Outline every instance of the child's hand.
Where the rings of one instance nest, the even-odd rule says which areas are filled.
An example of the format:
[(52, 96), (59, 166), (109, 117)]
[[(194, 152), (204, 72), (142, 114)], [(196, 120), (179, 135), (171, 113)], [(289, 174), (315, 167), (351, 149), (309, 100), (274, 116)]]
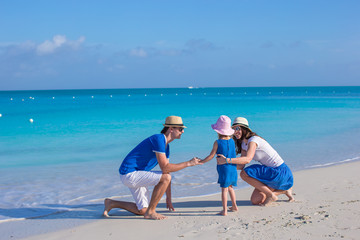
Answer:
[(192, 166), (204, 164), (200, 161), (202, 160), (196, 157), (195, 157), (193, 158), (189, 161), (189, 166)]
[(203, 159), (196, 157), (194, 158), (198, 159), (200, 164), (204, 164), (204, 159)]

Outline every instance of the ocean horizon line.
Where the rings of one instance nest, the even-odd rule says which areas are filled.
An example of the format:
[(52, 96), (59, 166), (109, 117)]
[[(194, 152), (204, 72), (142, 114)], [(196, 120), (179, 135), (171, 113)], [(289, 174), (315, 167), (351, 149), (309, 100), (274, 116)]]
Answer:
[(334, 85), (325, 85), (311, 86), (307, 86), (303, 85), (305, 86), (230, 86), (222, 87), (224, 86), (214, 87), (202, 87), (198, 86), (176, 87), (156, 87), (124, 88), (71, 88), (65, 89), (67, 88), (57, 89), (16, 89), (4, 90), (0, 90), (0, 92), (25, 92), (36, 91), (40, 92), (49, 91), (86, 91), (109, 90), (144, 90), (151, 89), (149, 90), (164, 89), (190, 89), (188, 90), (197, 89), (218, 89), (216, 88), (225, 89), (235, 88), (238, 89), (243, 89), (248, 88), (253, 89), (270, 88), (274, 89), (287, 88), (293, 88), (291, 89), (300, 88), (314, 88), (312, 89), (319, 88), (360, 88), (360, 85), (357, 86), (353, 85), (340, 86)]

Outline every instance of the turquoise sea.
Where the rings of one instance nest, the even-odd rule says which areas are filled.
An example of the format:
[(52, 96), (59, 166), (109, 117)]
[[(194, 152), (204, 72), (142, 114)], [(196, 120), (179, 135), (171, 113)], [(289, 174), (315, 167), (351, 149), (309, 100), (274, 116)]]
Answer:
[[(174, 163), (185, 161), (195, 156), (203, 158), (209, 153), (217, 136), (210, 126), (223, 114), (233, 119), (238, 116), (247, 117), (251, 128), (270, 143), (278, 152), (293, 171), (339, 163), (360, 160), (360, 87), (266, 87), (264, 88), (193, 88), (147, 89), (71, 90), (43, 91), (0, 91), (0, 222), (43, 216), (54, 212), (65, 211), (91, 204), (102, 204), (104, 197), (117, 197), (118, 199), (131, 200), (130, 191), (120, 183), (118, 169), (123, 159), (129, 151), (145, 138), (161, 131), (165, 118), (169, 115), (177, 115), (182, 117), (187, 127), (181, 139), (172, 141), (170, 161)], [(186, 169), (173, 174), (173, 194), (175, 198), (218, 193), (220, 189), (217, 183), (216, 161), (212, 160), (207, 164)], [(246, 186), (240, 179), (238, 188)]]

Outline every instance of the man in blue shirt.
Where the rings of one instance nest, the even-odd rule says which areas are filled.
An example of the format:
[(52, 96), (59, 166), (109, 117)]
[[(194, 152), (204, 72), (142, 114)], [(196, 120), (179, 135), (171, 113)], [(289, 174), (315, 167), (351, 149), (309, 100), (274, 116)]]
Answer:
[[(185, 127), (181, 118), (177, 116), (168, 116), (165, 121), (164, 127), (160, 134), (156, 134), (149, 137), (144, 140), (139, 144), (126, 156), (121, 165), (119, 171), (121, 180), (130, 190), (136, 203), (131, 202), (119, 201), (107, 198), (104, 202), (105, 207), (103, 215), (109, 217), (108, 213), (111, 209), (116, 208), (124, 209), (137, 215), (142, 215), (147, 219), (155, 219), (160, 220), (166, 217), (156, 212), (156, 207), (166, 191), (166, 203), (167, 207), (170, 211), (174, 210), (171, 199), (171, 177), (170, 173), (178, 171), (184, 168), (201, 164), (199, 159), (195, 158), (185, 162), (175, 164), (169, 163), (170, 148), (169, 143), (176, 139), (180, 139)], [(162, 171), (151, 171), (158, 163)], [(155, 186), (152, 193), (151, 198), (148, 186)]]

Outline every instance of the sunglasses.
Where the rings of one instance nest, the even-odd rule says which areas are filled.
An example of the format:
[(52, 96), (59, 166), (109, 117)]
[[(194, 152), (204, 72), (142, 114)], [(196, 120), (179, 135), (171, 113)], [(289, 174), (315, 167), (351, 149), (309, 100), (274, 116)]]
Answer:
[(241, 129), (242, 128), (238, 126), (233, 129), (236, 131), (240, 131)]
[(185, 129), (182, 127), (177, 127), (177, 129), (181, 132)]

